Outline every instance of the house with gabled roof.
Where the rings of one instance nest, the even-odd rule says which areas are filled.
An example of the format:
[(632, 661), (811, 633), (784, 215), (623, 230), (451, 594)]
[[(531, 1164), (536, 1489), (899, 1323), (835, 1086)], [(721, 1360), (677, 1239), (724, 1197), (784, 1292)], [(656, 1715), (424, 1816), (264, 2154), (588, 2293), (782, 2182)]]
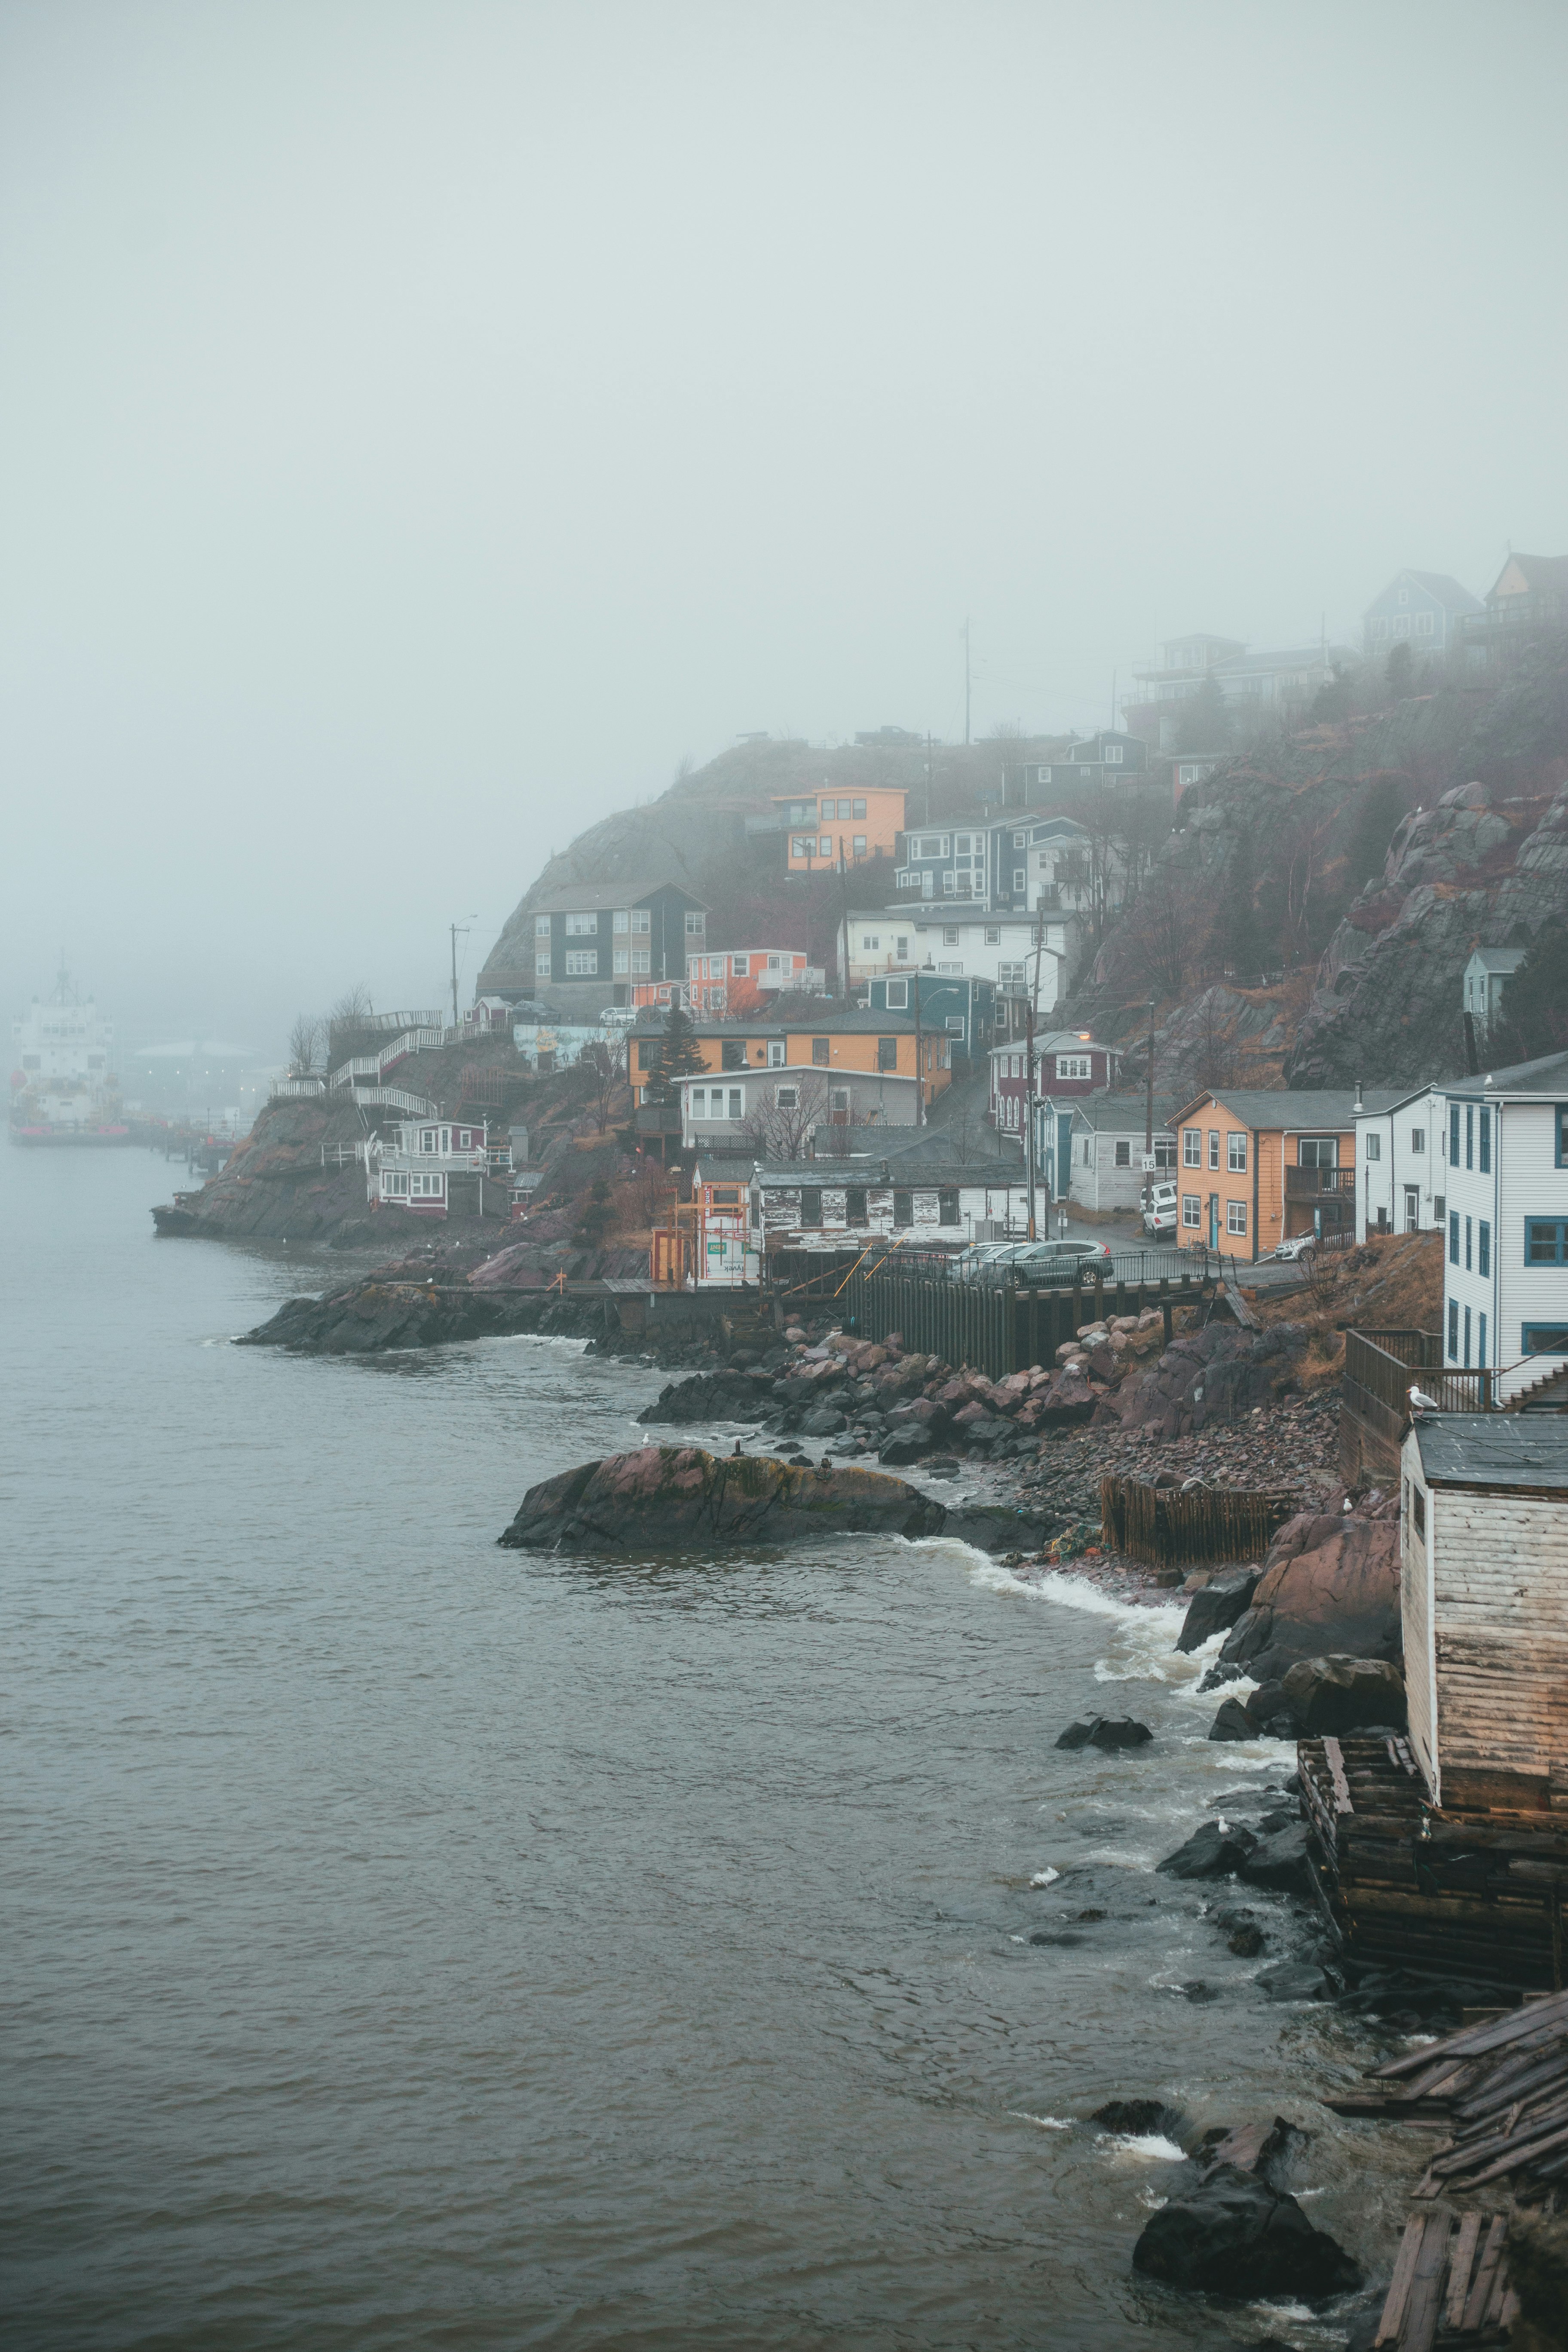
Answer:
[(1446, 655), (1457, 644), (1464, 619), (1483, 613), (1482, 602), (1450, 575), (1408, 569), (1398, 572), (1366, 608), (1363, 617), (1363, 651), (1369, 659), (1386, 656), (1396, 643), (1408, 642), (1415, 653)]

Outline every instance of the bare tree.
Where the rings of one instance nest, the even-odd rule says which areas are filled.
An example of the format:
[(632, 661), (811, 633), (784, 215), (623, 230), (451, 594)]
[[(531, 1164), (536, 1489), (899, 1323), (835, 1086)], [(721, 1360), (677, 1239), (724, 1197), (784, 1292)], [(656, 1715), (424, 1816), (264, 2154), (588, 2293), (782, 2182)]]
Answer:
[[(757, 1101), (739, 1129), (744, 1145), (761, 1157), (774, 1160), (787, 1161), (804, 1159), (806, 1141), (816, 1127), (828, 1124), (831, 1114), (829, 1081), (812, 1073), (796, 1073), (773, 1086), (771, 1101)], [(753, 1097), (762, 1091), (753, 1086)]]
[(359, 981), (346, 989), (329, 1010), (328, 1020), (334, 1026), (352, 1027), (362, 1022), (374, 1009), (371, 991), (367, 983)]
[(289, 1035), (288, 1052), (290, 1073), (296, 1076), (309, 1076), (314, 1073), (322, 1045), (322, 1025), (320, 1019), (301, 1013), (296, 1017)]
[(1314, 895), (1328, 863), (1336, 811), (1328, 811), (1315, 816), (1304, 814), (1292, 828), (1287, 839), (1284, 874), (1285, 916), (1290, 940), (1298, 957), (1311, 951), (1311, 920), (1316, 903)]
[(1149, 983), (1161, 996), (1178, 1000), (1184, 994), (1188, 980), (1204, 945), (1208, 915), (1204, 895), (1194, 878), (1165, 865), (1138, 903), (1134, 936), (1141, 963)]
[(584, 1076), (601, 1132), (610, 1128), (617, 1101), (626, 1084), (626, 1045), (624, 1036), (613, 1036), (605, 1041), (592, 1041), (582, 1048), (577, 1066)]

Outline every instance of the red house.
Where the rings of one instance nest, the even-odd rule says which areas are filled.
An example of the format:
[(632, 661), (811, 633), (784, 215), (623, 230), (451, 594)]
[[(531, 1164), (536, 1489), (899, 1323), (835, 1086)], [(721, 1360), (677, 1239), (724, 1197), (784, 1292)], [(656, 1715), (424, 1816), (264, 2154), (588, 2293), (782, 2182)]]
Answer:
[[(1086, 1095), (1112, 1084), (1121, 1059), (1121, 1050), (1098, 1042), (1089, 1033), (1052, 1030), (1036, 1034), (1034, 1091), (1037, 1105), (1047, 1095), (1058, 1097)], [(1016, 1038), (994, 1047), (991, 1053), (988, 1117), (999, 1131), (1016, 1136), (1022, 1146), (1026, 1133), (1025, 1101), (1027, 1089), (1027, 1050), (1025, 1039)]]

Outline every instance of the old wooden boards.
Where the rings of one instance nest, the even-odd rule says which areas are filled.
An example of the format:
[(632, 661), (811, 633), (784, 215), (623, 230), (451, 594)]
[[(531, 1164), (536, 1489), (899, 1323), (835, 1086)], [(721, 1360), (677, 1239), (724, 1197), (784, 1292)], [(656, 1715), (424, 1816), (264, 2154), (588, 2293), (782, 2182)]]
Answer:
[(1508, 2285), (1505, 2263), (1508, 2217), (1474, 2212), (1460, 2217), (1441, 2207), (1413, 2214), (1407, 2223), (1375, 2339), (1379, 2352), (1428, 2352), (1441, 2326), (1446, 2340), (1457, 2336), (1486, 2340), (1510, 2325), (1519, 2305)]
[(1162, 1489), (1110, 1475), (1101, 1480), (1101, 1514), (1106, 1540), (1117, 1551), (1160, 1565), (1230, 1562), (1261, 1559), (1279, 1527), (1300, 1506), (1297, 1494), (1241, 1492), (1214, 1488), (1195, 1488), (1188, 1492)]
[(1303, 1798), (1314, 1841), (1317, 1884), (1345, 1947), (1353, 1958), (1531, 1991), (1561, 1990), (1564, 1981), (1563, 1913), (1568, 1906), (1568, 1818), (1560, 1814), (1461, 1813), (1434, 1808), (1405, 1741), (1346, 1735), (1339, 1741), (1304, 1741), (1299, 1750)]

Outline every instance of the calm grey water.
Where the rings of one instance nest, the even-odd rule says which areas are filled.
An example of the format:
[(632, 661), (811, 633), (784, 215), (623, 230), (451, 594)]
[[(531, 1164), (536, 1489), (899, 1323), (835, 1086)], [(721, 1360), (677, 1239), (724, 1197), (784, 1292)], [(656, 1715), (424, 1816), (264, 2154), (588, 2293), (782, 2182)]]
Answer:
[[(1365, 2256), (1386, 2257), (1409, 2151), (1314, 2107), (1311, 2088), (1360, 2069), (1368, 2050), (1327, 2011), (1270, 2009), (1188, 1895), (1150, 1872), (1210, 1801), (1286, 1756), (1208, 1747), (1193, 1665), (1170, 1653), (1175, 1612), (1124, 1610), (1065, 1580), (1041, 1595), (955, 1547), (873, 1544), (784, 1557), (609, 1567), (500, 1552), (493, 1541), (532, 1478), (622, 1443), (658, 1378), (527, 1339), (365, 1363), (296, 1360), (226, 1343), (317, 1274), (274, 1257), (153, 1239), (147, 1212), (169, 1174), (144, 1155), (35, 1155), (0, 1151), (4, 1282), (5, 2116), (0, 2210), (10, 2340), (43, 2347), (1199, 2347), (1251, 2339), (1280, 2315), (1194, 2309), (1132, 2278), (1128, 2254), (1175, 2151), (1112, 2141), (1074, 2121), (1110, 2094), (1163, 2092), (1199, 2126), (1284, 2108), (1319, 2133), (1301, 2175), (1312, 2215)], [(1049, 1744), (1074, 1712), (1110, 1703), (1141, 1713), (1159, 1736), (1143, 1756), (1087, 1762)], [(1286, 2331), (1303, 2346), (1335, 2337), (1298, 2314)]]

